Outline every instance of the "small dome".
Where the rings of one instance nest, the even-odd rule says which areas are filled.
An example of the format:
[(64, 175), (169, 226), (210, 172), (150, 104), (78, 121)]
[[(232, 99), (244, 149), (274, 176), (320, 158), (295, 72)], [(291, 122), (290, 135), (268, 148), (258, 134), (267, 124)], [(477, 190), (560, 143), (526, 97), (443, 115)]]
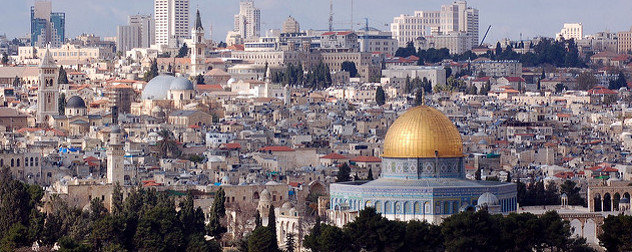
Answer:
[(494, 206), (499, 205), (499, 201), (497, 197), (493, 194), (488, 192), (486, 192), (479, 197), (477, 203), (478, 206), (486, 206), (484, 205), (490, 206)]
[(182, 77), (178, 77), (171, 81), (171, 83), (169, 89), (172, 90), (194, 90), (194, 86), (191, 81), (186, 78)]
[(224, 176), (221, 181), (221, 184), (230, 184), (230, 178), (228, 176)]
[(67, 100), (65, 108), (86, 108), (85, 102), (84, 101), (81, 97), (77, 96), (72, 96)]
[(436, 109), (428, 106), (423, 105), (412, 108), (399, 117), (391, 126), (388, 130), (384, 140), (384, 152), (383, 157), (394, 158), (434, 158), (437, 153), (439, 157), (463, 157), (463, 146), (461, 136), (457, 128), (448, 117)]
[(271, 196), (270, 192), (266, 189), (265, 188), (262, 192), (261, 190), (260, 197), (260, 201), (270, 201), (271, 197)]
[(293, 207), (292, 203), (291, 203), (289, 201), (285, 202), (282, 206), (282, 208), (287, 209), (291, 209)]

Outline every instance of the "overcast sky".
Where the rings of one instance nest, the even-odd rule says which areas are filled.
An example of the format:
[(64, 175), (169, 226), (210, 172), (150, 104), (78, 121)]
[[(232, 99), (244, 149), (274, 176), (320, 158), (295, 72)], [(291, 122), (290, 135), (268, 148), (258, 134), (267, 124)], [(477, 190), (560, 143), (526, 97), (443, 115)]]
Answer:
[[(632, 24), (632, 0), (470, 0), (467, 5), (479, 9), (480, 15), (480, 40), (489, 25), (493, 26), (485, 42), (492, 42), (504, 38), (519, 40), (521, 32), (524, 38), (539, 36), (553, 37), (561, 28), (563, 23), (582, 22), (584, 26), (584, 35), (607, 30), (614, 32), (628, 30)], [(153, 14), (153, 0), (52, 0), (53, 12), (66, 12), (66, 36), (72, 38), (83, 33), (92, 33), (102, 36), (116, 36), (116, 25), (126, 25), (128, 14)], [(324, 29), (328, 28), (329, 0), (255, 0), (255, 6), (261, 9), (262, 27), (262, 35), (269, 29), (279, 28), (284, 20), (291, 14), (300, 24), (302, 29)], [(364, 17), (369, 18), (369, 26), (388, 31), (386, 24), (392, 22), (394, 16), (402, 14), (412, 14), (414, 10), (439, 10), (441, 5), (453, 2), (448, 0), (353, 0), (353, 22), (356, 28), (364, 27)], [(208, 35), (209, 26), (213, 26), (213, 40), (224, 40), (227, 31), (232, 30), (233, 16), (239, 9), (239, 0), (191, 0), (191, 19), (193, 19), (196, 7), (200, 9), (203, 23)], [(30, 32), (30, 8), (35, 0), (2, 0), (3, 4), (0, 10), (0, 34), (6, 33), (10, 37), (22, 36)], [(351, 28), (351, 0), (334, 0), (334, 28)]]

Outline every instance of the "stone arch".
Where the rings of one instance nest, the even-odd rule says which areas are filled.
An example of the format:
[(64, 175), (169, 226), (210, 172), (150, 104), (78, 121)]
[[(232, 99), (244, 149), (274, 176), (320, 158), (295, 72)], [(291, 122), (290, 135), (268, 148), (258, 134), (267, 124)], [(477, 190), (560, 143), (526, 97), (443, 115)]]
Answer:
[(619, 202), (621, 198), (621, 196), (619, 192), (616, 192), (613, 196), (612, 203), (613, 201), (612, 210), (614, 211), (618, 211), (619, 209)]
[(613, 210), (612, 205), (612, 195), (608, 192), (606, 193), (605, 193), (603, 197), (603, 201), (602, 203), (603, 207), (602, 211), (611, 211)]
[(259, 200), (260, 197), (258, 192), (256, 190), (253, 194), (253, 200)]
[(414, 203), (414, 211), (413, 209), (414, 214), (421, 214), (423, 213), (422, 204), (418, 201)]
[(409, 201), (405, 201), (407, 202), (404, 202), (403, 207), (403, 212), (406, 216), (406, 214), (410, 214), (412, 213), (411, 204)]
[(600, 194), (599, 193), (595, 193), (593, 197), (594, 201), (594, 209), (593, 209), (595, 212), (602, 211), (601, 202), (602, 204), (602, 198)]
[(384, 206), (384, 213), (389, 214), (395, 213), (393, 211), (393, 206), (391, 201), (385, 201)]
[(623, 198), (627, 198), (630, 199), (630, 193), (626, 192), (623, 193)]
[(382, 213), (383, 209), (382, 211), (383, 208), (382, 203), (381, 201), (376, 201), (375, 204), (375, 208), (377, 213)]
[(430, 201), (426, 201), (425, 203), (424, 201), (424, 214), (431, 214), (432, 209), (432, 205), (431, 205)]

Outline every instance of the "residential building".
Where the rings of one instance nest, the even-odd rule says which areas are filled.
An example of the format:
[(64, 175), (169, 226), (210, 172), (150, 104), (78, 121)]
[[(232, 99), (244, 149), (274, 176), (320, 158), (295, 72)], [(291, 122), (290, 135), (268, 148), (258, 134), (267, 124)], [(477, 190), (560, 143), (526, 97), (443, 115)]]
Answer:
[(234, 27), (233, 31), (239, 34), (242, 39), (247, 39), (260, 36), (260, 9), (254, 7), (254, 0), (241, 0), (240, 3), (240, 9), (239, 13), (234, 16)]
[(360, 48), (360, 52), (368, 52), (384, 54), (394, 55), (398, 48), (398, 44), (397, 40), (393, 39), (391, 32), (386, 32), (375, 29), (370, 28), (365, 30), (355, 31), (358, 36), (358, 41)]
[(627, 53), (632, 51), (632, 26), (629, 31), (618, 32), (617, 34), (618, 40), (618, 53), (623, 54), (623, 53)]
[(583, 37), (583, 24), (581, 23), (565, 23), (562, 28), (560, 32), (556, 34), (556, 39), (559, 40), (563, 38), (567, 40), (572, 39), (576, 41), (581, 40)]
[(467, 1), (457, 1), (448, 5), (442, 5), (440, 11), (415, 11), (413, 16), (403, 14), (398, 17), (395, 17), (391, 26), (391, 30), (393, 37), (397, 40), (400, 47), (405, 47), (408, 42), (414, 42), (417, 38), (426, 36), (430, 34), (430, 30), (440, 31), (445, 33), (454, 32), (460, 32), (465, 33), (471, 36), (472, 45), (478, 44), (479, 30), (479, 10), (471, 7), (467, 7)]
[(287, 20), (283, 23), (281, 32), (284, 33), (299, 33), (300, 31), (300, 25), (296, 19), (295, 19), (291, 16), (289, 16)]
[(63, 44), (65, 40), (65, 13), (61, 12), (52, 12), (52, 4), (48, 1), (36, 1), (32, 7), (31, 5), (31, 46), (45, 47), (45, 46), (49, 45), (53, 47), (57, 47)]
[(133, 15), (128, 17), (128, 24), (131, 26), (139, 26), (139, 34), (140, 38), (139, 43), (139, 48), (149, 48), (153, 44), (155, 44), (155, 40), (154, 19), (149, 15), (143, 15), (139, 14), (137, 15)]
[(189, 19), (189, 0), (154, 0), (155, 36), (155, 45), (167, 46), (169, 48), (175, 48), (179, 46), (179, 42), (183, 39), (189, 38), (190, 34)]

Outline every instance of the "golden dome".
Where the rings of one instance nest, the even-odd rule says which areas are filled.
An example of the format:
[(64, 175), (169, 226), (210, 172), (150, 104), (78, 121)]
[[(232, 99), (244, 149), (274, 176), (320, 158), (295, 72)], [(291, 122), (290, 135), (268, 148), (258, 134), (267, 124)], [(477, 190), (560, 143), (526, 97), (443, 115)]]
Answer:
[(463, 155), (461, 135), (453, 123), (441, 112), (431, 107), (422, 105), (410, 109), (397, 119), (390, 127), (385, 137), (384, 144), (384, 152), (382, 157), (399, 158), (435, 158), (435, 150), (439, 157), (462, 157)]

